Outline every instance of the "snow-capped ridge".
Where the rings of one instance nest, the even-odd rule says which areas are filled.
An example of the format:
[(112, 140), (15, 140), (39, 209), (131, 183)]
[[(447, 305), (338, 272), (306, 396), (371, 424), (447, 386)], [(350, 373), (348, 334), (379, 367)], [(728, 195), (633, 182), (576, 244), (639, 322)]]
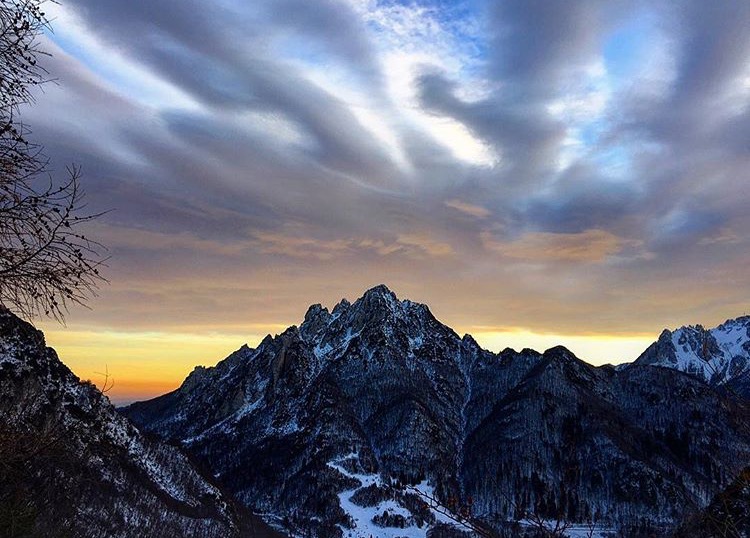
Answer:
[(727, 320), (713, 329), (707, 329), (701, 324), (687, 325), (673, 331), (665, 329), (660, 335), (658, 340), (647, 349), (634, 363), (671, 368), (693, 375), (707, 382), (719, 385), (728, 383), (750, 372), (750, 315)]

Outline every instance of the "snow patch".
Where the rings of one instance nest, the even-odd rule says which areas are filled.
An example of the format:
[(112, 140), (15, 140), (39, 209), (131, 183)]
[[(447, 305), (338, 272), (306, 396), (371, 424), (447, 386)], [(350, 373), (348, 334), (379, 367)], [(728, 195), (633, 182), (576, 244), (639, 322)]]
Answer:
[[(415, 524), (403, 528), (391, 527), (381, 527), (374, 522), (375, 518), (384, 514), (403, 516), (407, 520), (412, 517), (412, 513), (393, 499), (388, 499), (378, 502), (375, 506), (367, 507), (359, 506), (350, 500), (358, 490), (372, 486), (386, 487), (379, 474), (362, 474), (349, 471), (342, 465), (346, 460), (358, 459), (357, 453), (352, 453), (327, 464), (345, 476), (356, 480), (361, 484), (354, 488), (342, 492), (338, 494), (340, 506), (349, 516), (354, 525), (353, 529), (342, 528), (344, 538), (426, 538), (430, 524), (426, 523), (420, 527)], [(426, 481), (414, 487), (420, 491), (431, 496), (435, 493)], [(438, 522), (454, 524), (450, 518), (433, 510), (432, 512)]]

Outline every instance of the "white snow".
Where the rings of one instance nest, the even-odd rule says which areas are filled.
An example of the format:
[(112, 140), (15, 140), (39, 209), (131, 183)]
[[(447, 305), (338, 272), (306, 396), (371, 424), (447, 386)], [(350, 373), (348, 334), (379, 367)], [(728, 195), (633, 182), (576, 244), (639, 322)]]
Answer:
[[(403, 528), (381, 527), (372, 522), (374, 517), (386, 511), (392, 514), (399, 514), (408, 519), (412, 514), (395, 500), (385, 500), (372, 507), (361, 507), (349, 500), (358, 489), (374, 485), (385, 485), (378, 474), (365, 474), (353, 473), (344, 468), (341, 464), (346, 460), (359, 458), (355, 452), (327, 464), (332, 468), (344, 475), (360, 482), (360, 486), (339, 493), (340, 506), (351, 518), (355, 525), (353, 529), (342, 528), (345, 538), (425, 538), (430, 525), (426, 524), (421, 528), (415, 525)], [(424, 481), (415, 487), (423, 492), (432, 495), (434, 490)], [(453, 524), (449, 517), (432, 511), (438, 521)]]
[(567, 538), (608, 538), (614, 535), (615, 529), (595, 526), (593, 528), (588, 525), (572, 525), (565, 530), (564, 535)]
[(679, 343), (686, 330), (681, 329), (672, 333), (672, 343), (675, 349), (676, 361), (675, 366), (678, 370), (698, 375), (707, 380), (711, 378), (711, 366), (705, 361), (701, 359), (695, 351), (691, 349), (689, 345), (685, 344), (683, 345)]
[(414, 336), (409, 336), (409, 342), (410, 348), (415, 349), (419, 349), (423, 344), (423, 337), (420, 333), (420, 335)]
[(14, 343), (8, 340), (2, 340), (0, 343), (0, 364), (5, 363), (16, 365), (21, 365), (21, 361), (17, 360), (18, 351)]
[[(662, 364), (679, 370), (697, 375), (708, 381), (716, 378), (720, 382), (726, 382), (731, 375), (741, 373), (729, 371), (734, 357), (748, 357), (748, 353), (742, 346), (749, 340), (748, 333), (748, 326), (741, 318), (737, 320), (730, 320), (709, 331), (710, 336), (714, 338), (720, 350), (720, 354), (716, 354), (705, 360), (699, 355), (703, 354), (701, 349), (696, 349), (690, 345), (690, 336), (703, 329), (696, 327), (684, 327), (673, 332), (670, 338), (675, 350), (676, 360), (675, 364)], [(747, 370), (750, 366), (749, 360), (743, 370)], [(681, 339), (686, 341), (681, 344)]]
[[(353, 333), (351, 326), (339, 341), (334, 343), (328, 342), (324, 345), (318, 344), (314, 349), (314, 355), (319, 359), (323, 359), (326, 357), (333, 359), (337, 358), (340, 352), (346, 350), (350, 342), (361, 334), (361, 330)], [(332, 350), (337, 352), (335, 354), (331, 354)]]

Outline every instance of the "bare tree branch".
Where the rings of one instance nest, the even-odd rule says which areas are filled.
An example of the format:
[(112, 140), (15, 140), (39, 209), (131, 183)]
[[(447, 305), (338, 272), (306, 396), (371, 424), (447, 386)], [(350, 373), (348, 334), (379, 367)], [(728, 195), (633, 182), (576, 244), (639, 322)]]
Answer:
[(48, 55), (38, 47), (38, 37), (48, 26), (48, 21), (42, 9), (47, 0), (0, 0), (0, 302), (28, 317), (44, 314), (62, 321), (70, 304), (83, 304), (94, 295), (99, 284), (104, 281), (99, 271), (106, 260), (102, 255), (104, 248), (84, 235), (81, 226), (102, 214), (85, 214), (84, 194), (80, 187), (81, 169), (75, 166), (68, 167), (66, 180), (57, 183), (48, 172), (48, 162), (40, 146), (29, 141), (29, 130), (19, 119), (19, 106), (35, 101), (31, 89), (47, 81), (45, 69), (38, 64), (38, 57)]

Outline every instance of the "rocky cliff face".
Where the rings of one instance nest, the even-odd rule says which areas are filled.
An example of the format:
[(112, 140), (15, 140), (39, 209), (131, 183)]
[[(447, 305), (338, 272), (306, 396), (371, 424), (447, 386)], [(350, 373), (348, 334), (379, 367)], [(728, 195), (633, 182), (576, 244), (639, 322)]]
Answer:
[[(493, 353), (481, 349), (469, 335), (462, 338), (435, 319), (426, 306), (401, 300), (381, 285), (352, 304), (344, 300), (330, 311), (316, 304), (309, 309), (302, 324), (265, 340), (255, 349), (243, 347), (213, 368), (197, 368), (178, 390), (154, 400), (133, 404), (122, 411), (148, 432), (183, 445), (245, 504), (273, 521), (314, 536), (426, 536), (446, 532), (445, 518), (419, 501), (434, 494), (448, 506), (455, 498), (469, 505), (473, 516), (500, 529), (529, 512), (541, 517), (616, 527), (666, 528), (689, 511), (703, 506), (739, 472), (741, 463), (750, 457), (750, 436), (741, 423), (742, 412), (728, 408), (723, 395), (702, 381), (679, 371), (640, 364), (625, 369), (593, 368), (560, 347), (541, 354), (530, 350)], [(406, 494), (395, 493), (385, 486), (393, 480), (414, 485)]]
[(92, 384), (82, 382), (61, 363), (52, 349), (47, 348), (42, 334), (0, 306), (0, 536), (144, 537), (177, 536), (213, 537), (252, 536), (252, 518), (240, 515), (218, 488), (202, 477), (181, 450), (145, 438)]
[(706, 329), (700, 325), (683, 327), (672, 332), (668, 330), (663, 331), (658, 340), (647, 349), (634, 363), (640, 365), (652, 365), (675, 369), (688, 373), (714, 385), (730, 384), (734, 382), (739, 382), (750, 375), (750, 316), (743, 316), (726, 322), (712, 329)]

